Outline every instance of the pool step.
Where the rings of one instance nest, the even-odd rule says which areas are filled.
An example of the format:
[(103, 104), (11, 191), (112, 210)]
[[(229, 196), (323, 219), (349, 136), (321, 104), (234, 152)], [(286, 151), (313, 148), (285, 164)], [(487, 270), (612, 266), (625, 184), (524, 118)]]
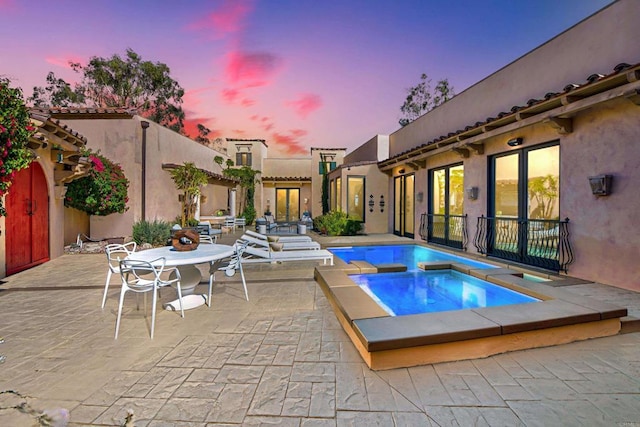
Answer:
[(386, 263), (373, 265), (366, 261), (352, 260), (349, 265), (358, 269), (360, 274), (373, 274), (378, 273), (399, 272), (403, 272), (407, 271), (407, 266), (403, 264), (399, 263)]

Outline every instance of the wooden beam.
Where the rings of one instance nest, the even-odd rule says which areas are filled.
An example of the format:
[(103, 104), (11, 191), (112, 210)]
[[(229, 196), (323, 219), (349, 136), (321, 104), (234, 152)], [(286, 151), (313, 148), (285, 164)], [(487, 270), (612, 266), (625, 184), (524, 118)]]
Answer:
[(470, 143), (465, 146), (471, 148), (476, 154), (480, 155), (484, 154), (484, 144), (482, 143)]
[(624, 94), (624, 97), (635, 104), (636, 105), (640, 106), (640, 89), (635, 89), (629, 91)]
[(543, 123), (549, 125), (556, 130), (560, 134), (567, 134), (572, 132), (573, 128), (572, 119), (570, 118), (549, 117), (543, 120)]
[(463, 148), (459, 147), (461, 148), (452, 148), (452, 152), (453, 151), (460, 155), (462, 158), (466, 158), (470, 157), (470, 153), (468, 149), (467, 148)]

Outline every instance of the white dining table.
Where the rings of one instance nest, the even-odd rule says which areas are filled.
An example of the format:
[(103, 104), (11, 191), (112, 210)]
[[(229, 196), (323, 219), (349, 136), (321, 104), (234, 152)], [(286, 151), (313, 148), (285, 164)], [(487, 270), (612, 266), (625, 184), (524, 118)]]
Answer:
[[(140, 260), (150, 262), (161, 258), (165, 258), (165, 266), (170, 267), (177, 267), (180, 272), (181, 280), (180, 282), (181, 286), (183, 305), (184, 309), (189, 309), (198, 307), (202, 305), (206, 302), (207, 295), (194, 294), (195, 287), (202, 281), (202, 275), (196, 265), (207, 263), (212, 264), (216, 261), (232, 256), (234, 253), (234, 246), (216, 244), (200, 244), (195, 250), (189, 251), (177, 251), (171, 246), (160, 247), (131, 253), (126, 259)], [(177, 299), (165, 305), (165, 309), (174, 310), (180, 309), (179, 302)]]

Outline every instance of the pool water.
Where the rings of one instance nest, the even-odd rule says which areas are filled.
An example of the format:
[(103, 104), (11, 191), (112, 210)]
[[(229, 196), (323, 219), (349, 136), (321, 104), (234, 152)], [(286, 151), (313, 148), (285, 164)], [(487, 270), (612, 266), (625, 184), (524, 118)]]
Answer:
[(348, 263), (354, 260), (361, 261), (365, 261), (373, 265), (387, 263), (400, 263), (406, 265), (409, 270), (417, 269), (418, 262), (426, 262), (437, 261), (461, 263), (478, 268), (496, 268), (496, 266), (462, 257), (431, 249), (418, 245), (380, 245), (376, 246), (338, 247), (329, 249), (333, 254)]
[(350, 275), (349, 277), (356, 283), (392, 316), (437, 312), (535, 302), (540, 300), (453, 270), (434, 270), (428, 271), (414, 270), (401, 273), (387, 273)]

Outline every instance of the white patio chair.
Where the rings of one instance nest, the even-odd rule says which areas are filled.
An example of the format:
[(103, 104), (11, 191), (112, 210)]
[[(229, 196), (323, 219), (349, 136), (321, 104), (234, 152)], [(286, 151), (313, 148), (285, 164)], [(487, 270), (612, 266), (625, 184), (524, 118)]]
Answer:
[(236, 223), (235, 220), (236, 220), (235, 217), (226, 217), (224, 221), (223, 226), (225, 228), (230, 232), (234, 232)]
[(234, 223), (235, 228), (237, 228), (241, 227), (244, 232), (246, 225), (246, 219), (243, 217), (238, 217), (236, 218), (235, 219), (235, 225)]
[[(118, 335), (124, 299), (126, 292), (131, 291), (138, 293), (144, 293), (144, 309), (146, 314), (146, 292), (153, 292), (152, 309), (152, 315), (150, 335), (152, 340), (154, 335), (156, 308), (159, 288), (167, 286), (176, 285), (181, 311), (181, 317), (184, 317), (184, 310), (182, 302), (182, 296), (180, 284), (181, 277), (178, 268), (173, 268), (165, 269), (165, 258), (159, 258), (152, 261), (146, 261), (125, 259), (120, 261), (119, 267), (122, 284), (117, 315), (115, 334), (115, 339), (118, 339)], [(175, 275), (172, 279), (163, 279), (161, 274), (170, 272)], [(140, 306), (136, 303), (138, 311)]]
[(248, 242), (239, 240), (234, 245), (235, 253), (229, 258), (213, 262), (210, 268), (209, 293), (207, 299), (207, 303), (210, 308), (211, 304), (211, 299), (213, 283), (215, 279), (215, 272), (223, 271), (226, 277), (233, 277), (237, 271), (240, 271), (242, 281), (246, 300), (249, 301), (245, 277), (242, 267), (242, 256), (247, 247)]
[(217, 235), (212, 236), (205, 234), (200, 234), (199, 237), (200, 241), (199, 239), (200, 244), (215, 244), (217, 241)]
[(101, 308), (104, 308), (106, 302), (107, 294), (111, 278), (113, 274), (120, 274), (119, 266), (119, 262), (124, 259), (136, 250), (136, 242), (132, 241), (125, 244), (110, 244), (105, 247), (105, 251), (108, 263), (108, 269), (103, 298)]

